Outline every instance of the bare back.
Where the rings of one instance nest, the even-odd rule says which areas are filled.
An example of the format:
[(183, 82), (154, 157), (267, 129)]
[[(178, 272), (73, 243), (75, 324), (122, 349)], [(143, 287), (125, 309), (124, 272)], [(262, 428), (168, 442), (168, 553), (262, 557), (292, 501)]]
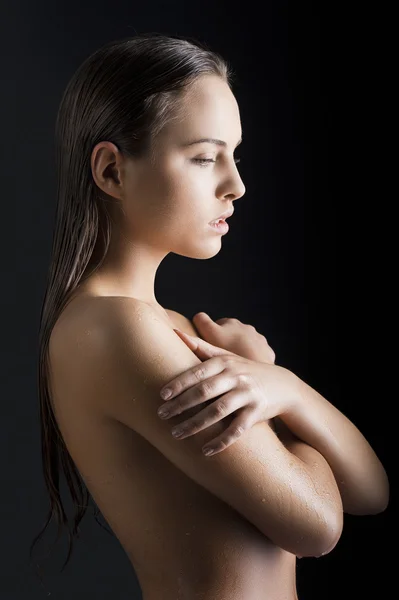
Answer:
[[(85, 326), (85, 317), (96, 297), (82, 297), (74, 299), (62, 313), (52, 333), (53, 352), (51, 356), (52, 377), (51, 386), (57, 421), (69, 451), (91, 495), (130, 559), (140, 584), (145, 600), (297, 600), (295, 577), (296, 556), (273, 545), (266, 537), (238, 512), (188, 477), (168, 460), (146, 440), (131, 428), (84, 405), (70, 409), (70, 385), (68, 377), (68, 357), (62, 350), (66, 332), (81, 331)], [(173, 311), (165, 310), (171, 327), (178, 327), (189, 334), (200, 336), (191, 321)]]

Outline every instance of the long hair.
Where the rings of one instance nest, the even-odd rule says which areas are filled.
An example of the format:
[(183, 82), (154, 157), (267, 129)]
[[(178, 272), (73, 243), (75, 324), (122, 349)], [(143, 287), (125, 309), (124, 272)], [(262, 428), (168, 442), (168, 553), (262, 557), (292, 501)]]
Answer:
[[(168, 36), (157, 33), (145, 33), (107, 43), (84, 60), (68, 83), (61, 99), (55, 126), (55, 148), (57, 187), (57, 202), (51, 255), (39, 327), (39, 349), (37, 379), (40, 410), (42, 468), (51, 506), (45, 524), (30, 546), (30, 558), (34, 547), (54, 516), (58, 524), (57, 543), (63, 526), (67, 526), (69, 538), (69, 551), (61, 572), (69, 562), (73, 547), (74, 536), (79, 537), (79, 524), (85, 513), (91, 496), (78, 472), (64, 442), (52, 409), (49, 381), (49, 341), (53, 327), (76, 287), (99, 267), (106, 256), (110, 241), (111, 223), (105, 202), (92, 176), (90, 160), (93, 148), (101, 141), (112, 141), (123, 156), (138, 158), (145, 157), (152, 158), (157, 136), (173, 116), (183, 91), (199, 77), (210, 74), (221, 77), (230, 87), (235, 75), (228, 62), (201, 42), (179, 36)], [(62, 468), (75, 509), (72, 532), (61, 500), (59, 480)]]

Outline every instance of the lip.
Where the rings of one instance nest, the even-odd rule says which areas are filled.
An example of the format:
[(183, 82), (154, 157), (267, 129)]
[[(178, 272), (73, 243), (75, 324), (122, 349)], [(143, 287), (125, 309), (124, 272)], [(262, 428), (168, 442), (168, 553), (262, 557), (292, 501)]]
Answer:
[(220, 224), (216, 225), (209, 224), (210, 228), (211, 228), (218, 233), (223, 235), (227, 233), (229, 230), (229, 226), (227, 222), (223, 220), (222, 221)]
[(219, 219), (223, 219), (224, 220), (230, 217), (234, 213), (234, 209), (229, 209), (231, 210), (228, 210), (223, 213), (218, 217), (217, 217), (211, 221), (215, 221)]

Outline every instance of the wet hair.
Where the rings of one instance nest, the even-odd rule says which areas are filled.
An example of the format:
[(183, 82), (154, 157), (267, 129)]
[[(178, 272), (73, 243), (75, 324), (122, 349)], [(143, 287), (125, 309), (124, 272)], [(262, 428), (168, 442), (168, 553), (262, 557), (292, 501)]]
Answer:
[[(50, 507), (45, 524), (30, 546), (30, 554), (52, 519), (56, 518), (58, 529), (55, 544), (60, 538), (62, 526), (68, 527), (69, 551), (61, 573), (70, 560), (75, 535), (79, 538), (79, 524), (87, 510), (91, 496), (72, 460), (56, 422), (52, 407), (48, 374), (49, 370), (48, 350), (51, 331), (73, 292), (80, 283), (101, 265), (109, 247), (111, 228), (110, 216), (106, 207), (107, 199), (103, 197), (92, 176), (90, 160), (93, 148), (101, 141), (111, 141), (124, 156), (131, 158), (147, 158), (151, 160), (156, 148), (157, 137), (166, 125), (174, 118), (182, 95), (199, 77), (216, 74), (231, 87), (235, 75), (229, 63), (203, 43), (191, 38), (153, 33), (145, 33), (107, 43), (84, 60), (70, 79), (61, 99), (55, 125), (55, 148), (57, 187), (57, 202), (51, 254), (45, 292), (41, 310), (39, 329), (39, 349), (37, 379), (40, 415), (42, 465), (45, 484), (49, 497)], [(60, 491), (60, 471), (64, 473), (75, 510), (72, 532), (62, 503)]]

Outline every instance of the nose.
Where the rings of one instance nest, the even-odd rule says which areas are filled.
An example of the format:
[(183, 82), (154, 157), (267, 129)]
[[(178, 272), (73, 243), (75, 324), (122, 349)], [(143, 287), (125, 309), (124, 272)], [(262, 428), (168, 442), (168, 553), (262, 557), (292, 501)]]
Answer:
[(240, 193), (236, 196), (236, 200), (237, 199), (245, 195), (246, 191), (246, 188), (241, 178), (240, 179), (241, 185), (241, 189)]
[[(234, 168), (230, 170), (231, 175), (228, 179), (227, 177), (221, 185), (221, 193), (220, 197), (227, 198), (231, 200), (235, 200), (241, 198), (246, 192), (246, 188), (241, 177), (236, 165), (234, 163)], [(223, 194), (223, 187), (225, 191), (226, 190)]]
[(236, 173), (235, 184), (236, 190), (235, 194), (235, 198), (237, 199), (243, 196), (246, 192), (246, 188), (244, 184), (240, 174), (237, 168), (237, 165), (235, 165), (235, 175)]
[(233, 200), (236, 200), (242, 197), (246, 192), (246, 188), (240, 176), (239, 178), (235, 180), (235, 181), (233, 189), (234, 191), (227, 195)]

